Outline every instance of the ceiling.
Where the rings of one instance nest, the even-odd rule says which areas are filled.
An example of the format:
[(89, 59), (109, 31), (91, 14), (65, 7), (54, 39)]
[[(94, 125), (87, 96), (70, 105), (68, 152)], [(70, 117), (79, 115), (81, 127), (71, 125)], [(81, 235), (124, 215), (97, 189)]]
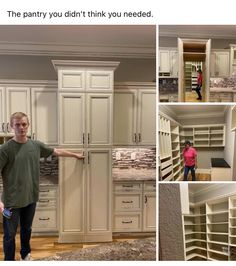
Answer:
[(0, 54), (13, 54), (36, 55), (70, 55), (97, 56), (136, 57), (155, 58), (156, 44), (156, 26), (152, 25), (5, 25), (0, 25)]
[(226, 109), (229, 105), (220, 105), (222, 104), (212, 105), (199, 104), (191, 105), (176, 105), (170, 104), (172, 105), (162, 105), (164, 106), (159, 108), (161, 109), (159, 110), (166, 109), (170, 112), (176, 117), (180, 119), (180, 118), (195, 117), (193, 118), (202, 117), (223, 117)]
[(236, 39), (236, 25), (160, 25), (159, 28), (159, 34), (160, 36), (179, 37), (177, 36), (186, 37), (196, 37), (216, 39)]

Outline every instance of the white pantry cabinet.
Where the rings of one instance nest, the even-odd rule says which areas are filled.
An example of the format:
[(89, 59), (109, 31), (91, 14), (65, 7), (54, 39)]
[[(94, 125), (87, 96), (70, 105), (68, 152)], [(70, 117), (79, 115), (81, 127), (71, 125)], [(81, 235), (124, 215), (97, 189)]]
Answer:
[(73, 152), (85, 152), (86, 157), (84, 161), (73, 159), (75, 158), (60, 158), (60, 179), (59, 183), (60, 189), (60, 217), (59, 242), (89, 242), (112, 241), (111, 220), (111, 153), (111, 149), (90, 149), (88, 150), (76, 150)]
[(116, 86), (114, 98), (114, 130), (113, 128), (114, 136), (114, 145), (143, 145), (150, 146), (155, 145), (156, 135), (156, 100), (155, 85), (148, 85), (142, 84), (137, 85), (133, 84), (124, 85), (120, 84)]
[[(22, 112), (27, 114), (29, 119), (30, 124), (31, 123), (31, 119), (30, 98), (30, 88), (28, 87), (15, 87), (11, 86), (13, 87), (0, 87), (0, 105), (1, 103), (0, 110), (0, 134), (3, 135), (10, 135), (14, 134), (10, 126), (10, 115), (16, 112)], [(28, 134), (31, 134), (31, 130), (29, 126)]]
[(114, 70), (118, 66), (119, 62), (82, 61), (56, 60), (52, 62), (58, 73), (59, 88), (58, 92), (59, 98), (59, 145), (64, 146), (83, 149), (86, 159), (82, 162), (72, 158), (64, 158), (60, 160), (60, 171), (59, 175), (60, 183), (60, 202), (59, 207), (60, 211), (59, 242), (95, 242), (112, 241), (111, 214), (111, 201), (112, 183), (111, 162), (112, 158), (111, 151), (112, 146), (113, 126), (112, 122), (113, 118), (113, 82)]
[(159, 52), (159, 72), (164, 72), (166, 73), (170, 72), (170, 51), (168, 50), (164, 50), (160, 49)]
[(58, 117), (57, 112), (58, 114), (57, 105), (58, 107), (57, 98), (57, 88), (31, 88), (31, 95), (32, 117), (32, 134), (33, 138), (41, 141), (49, 145), (53, 145), (54, 146), (58, 145)]

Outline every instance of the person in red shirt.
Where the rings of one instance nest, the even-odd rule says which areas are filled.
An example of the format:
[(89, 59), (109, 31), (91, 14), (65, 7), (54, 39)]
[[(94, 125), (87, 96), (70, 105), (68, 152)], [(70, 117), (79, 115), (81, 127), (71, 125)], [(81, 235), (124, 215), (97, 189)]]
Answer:
[(196, 181), (195, 170), (195, 169), (197, 166), (197, 154), (196, 150), (192, 147), (190, 141), (186, 140), (185, 143), (185, 147), (183, 151), (184, 163), (185, 164), (184, 169), (184, 181), (188, 181), (188, 175), (189, 171), (191, 171), (192, 179), (192, 181)]
[(198, 96), (197, 100), (202, 100), (201, 90), (202, 86), (202, 82), (203, 78), (202, 77), (202, 73), (201, 69), (198, 69), (197, 72), (198, 72), (197, 79), (197, 83), (196, 92)]

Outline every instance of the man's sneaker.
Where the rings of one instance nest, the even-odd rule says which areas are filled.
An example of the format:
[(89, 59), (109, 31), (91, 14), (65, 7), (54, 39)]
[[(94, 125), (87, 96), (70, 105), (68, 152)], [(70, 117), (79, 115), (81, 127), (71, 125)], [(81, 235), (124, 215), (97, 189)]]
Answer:
[(24, 259), (20, 259), (23, 261), (31, 261), (32, 259), (31, 254), (29, 252)]

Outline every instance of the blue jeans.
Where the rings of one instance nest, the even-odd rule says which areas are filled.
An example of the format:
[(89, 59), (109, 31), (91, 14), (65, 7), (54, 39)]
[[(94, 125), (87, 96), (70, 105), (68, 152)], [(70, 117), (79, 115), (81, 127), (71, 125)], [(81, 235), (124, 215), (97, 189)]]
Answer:
[(195, 170), (195, 165), (191, 166), (185, 166), (184, 169), (184, 181), (189, 181), (187, 180), (188, 176), (189, 170), (191, 171), (192, 179), (192, 181), (196, 181)]
[(15, 260), (15, 238), (17, 230), (18, 224), (20, 221), (20, 231), (21, 251), (20, 249), (21, 258), (24, 259), (31, 250), (30, 246), (31, 230), (33, 220), (35, 212), (36, 207), (36, 203), (32, 203), (25, 207), (12, 209), (12, 215), (10, 219), (3, 217), (3, 228), (4, 232), (3, 241), (4, 256), (5, 254), (4, 260), (8, 260), (6, 261), (12, 260), (10, 261)]

